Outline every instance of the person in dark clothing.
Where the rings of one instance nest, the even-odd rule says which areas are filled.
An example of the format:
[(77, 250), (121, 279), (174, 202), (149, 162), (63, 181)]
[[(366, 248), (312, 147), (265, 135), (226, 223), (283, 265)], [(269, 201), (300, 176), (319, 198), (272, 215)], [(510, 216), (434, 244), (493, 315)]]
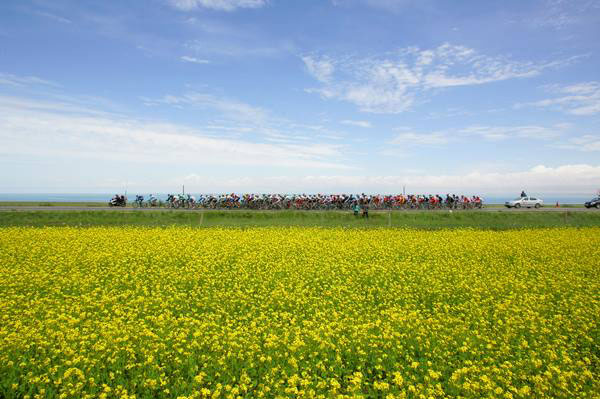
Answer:
[(368, 219), (369, 217), (368, 213), (369, 211), (369, 205), (367, 201), (365, 201), (362, 208), (362, 217)]
[(520, 194), (521, 198), (527, 197), (527, 196), (524, 190), (522, 190), (521, 195)]

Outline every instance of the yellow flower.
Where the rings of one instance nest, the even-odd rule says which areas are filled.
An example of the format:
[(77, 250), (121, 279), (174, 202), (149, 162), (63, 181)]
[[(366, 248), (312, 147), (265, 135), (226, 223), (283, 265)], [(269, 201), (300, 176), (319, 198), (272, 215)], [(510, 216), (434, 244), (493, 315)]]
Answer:
[(317, 399), (382, 397), (389, 398), (495, 397), (509, 399), (537, 396), (557, 398), (594, 397), (600, 388), (593, 366), (600, 363), (599, 355), (592, 350), (600, 308), (596, 293), (600, 291), (600, 228), (527, 229), (500, 231), (466, 229), (431, 231), (400, 229), (282, 228), (191, 228), (181, 227), (13, 228), (0, 228), (0, 384), (12, 395), (30, 399), (179, 397), (187, 399), (252, 397)]

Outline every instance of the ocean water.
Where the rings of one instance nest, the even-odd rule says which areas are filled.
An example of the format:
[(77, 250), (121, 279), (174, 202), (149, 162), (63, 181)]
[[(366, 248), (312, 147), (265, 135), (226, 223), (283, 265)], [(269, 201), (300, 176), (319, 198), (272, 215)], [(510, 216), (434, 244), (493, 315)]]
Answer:
[[(115, 195), (110, 193), (100, 194), (43, 193), (29, 194), (9, 193), (0, 193), (0, 202), (5, 201), (21, 201), (44, 202), (107, 202)], [(546, 196), (538, 196), (547, 204), (555, 204), (557, 201), (560, 204), (581, 204), (593, 198), (593, 194), (587, 197), (579, 196), (555, 196), (550, 195)], [(504, 202), (518, 197), (518, 195), (510, 196), (483, 196), (485, 203), (492, 204), (503, 204)], [(148, 193), (128, 193), (128, 201), (134, 200), (136, 194), (142, 195), (147, 199)], [(166, 200), (168, 194), (153, 194), (160, 200)], [(199, 197), (197, 193), (190, 194)]]
[[(108, 202), (116, 193), (85, 194), (59, 193), (54, 193), (48, 194), (44, 193), (26, 194), (20, 194), (16, 193), (4, 194), (0, 193), (0, 202), (5, 201), (49, 202)], [(154, 194), (154, 196), (163, 201), (167, 199), (167, 194)], [(135, 199), (136, 193), (128, 193), (127, 197), (129, 201), (133, 201)], [(139, 193), (147, 198), (149, 194), (147, 193)]]

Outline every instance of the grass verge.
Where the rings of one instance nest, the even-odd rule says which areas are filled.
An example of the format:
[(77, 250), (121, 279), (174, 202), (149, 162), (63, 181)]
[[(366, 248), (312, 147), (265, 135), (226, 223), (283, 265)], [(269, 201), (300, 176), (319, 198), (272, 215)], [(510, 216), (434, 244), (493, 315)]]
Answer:
[(600, 212), (515, 212), (433, 212), (421, 211), (371, 212), (369, 219), (357, 218), (351, 212), (275, 211), (128, 211), (119, 212), (107, 211), (67, 211), (38, 210), (34, 211), (0, 211), (0, 227), (19, 226), (45, 227), (49, 226), (167, 226), (178, 225), (196, 227), (228, 226), (233, 227), (278, 226), (307, 226), (365, 228), (382, 227), (397, 227), (425, 229), (460, 228), (466, 227), (497, 230), (521, 228), (550, 227), (585, 227), (600, 226)]

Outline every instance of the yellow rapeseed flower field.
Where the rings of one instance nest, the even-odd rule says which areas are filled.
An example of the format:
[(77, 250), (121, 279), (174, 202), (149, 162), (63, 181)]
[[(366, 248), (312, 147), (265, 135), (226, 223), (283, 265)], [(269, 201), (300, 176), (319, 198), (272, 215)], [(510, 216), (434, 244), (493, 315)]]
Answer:
[(0, 397), (7, 398), (466, 398), (600, 398), (600, 228), (519, 230), (499, 232), (471, 230), (425, 231), (390, 229), (359, 230), (304, 228), (199, 229), (166, 228), (0, 228)]

